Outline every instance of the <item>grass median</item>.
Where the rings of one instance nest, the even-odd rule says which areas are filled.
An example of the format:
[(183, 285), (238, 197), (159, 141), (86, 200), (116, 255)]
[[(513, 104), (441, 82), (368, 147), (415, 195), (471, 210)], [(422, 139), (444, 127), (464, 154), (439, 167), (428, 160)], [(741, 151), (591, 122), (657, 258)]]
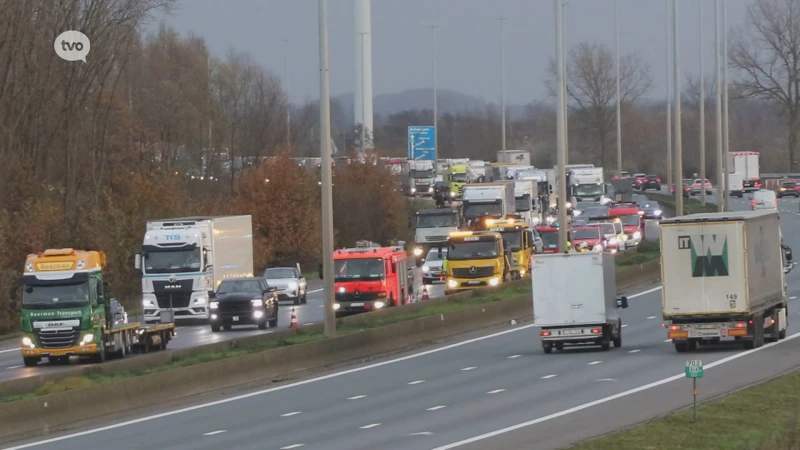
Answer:
[(727, 395), (721, 398), (698, 405), (697, 423), (693, 423), (693, 413), (691, 408), (675, 412), (667, 416), (571, 447), (570, 450), (587, 450), (696, 449), (700, 450), (711, 449), (753, 449), (764, 450), (800, 448), (800, 407), (797, 402), (800, 391), (800, 371), (796, 371), (768, 382)]
[(625, 252), (621, 254), (616, 258), (615, 263), (618, 266), (629, 266), (641, 264), (660, 258), (660, 245), (659, 241), (643, 241), (636, 247), (635, 251)]
[[(281, 339), (266, 339), (256, 344), (230, 348), (224, 350), (185, 357), (177, 357), (170, 363), (142, 370), (116, 372), (112, 373), (91, 373), (47, 383), (34, 391), (10, 396), (0, 397), (0, 403), (4, 403), (97, 385), (149, 374), (164, 372), (179, 368), (263, 351), (281, 347), (308, 343), (324, 339), (323, 332), (308, 332), (300, 328), (294, 336)], [(530, 283), (521, 286), (501, 287), (493, 291), (474, 295), (464, 299), (452, 300), (444, 303), (432, 304), (404, 314), (386, 315), (377, 315), (371, 318), (369, 314), (363, 315), (363, 319), (337, 326), (337, 335), (344, 335), (429, 316), (454, 312), (466, 308), (531, 293)]]
[[(717, 205), (712, 203), (707, 203), (704, 206), (701, 201), (691, 198), (684, 198), (684, 215), (700, 213), (704, 213), (717, 212)], [(673, 195), (655, 194), (647, 193), (647, 197), (658, 202), (663, 205), (669, 207), (672, 212), (675, 212), (676, 205), (675, 202), (675, 198)]]

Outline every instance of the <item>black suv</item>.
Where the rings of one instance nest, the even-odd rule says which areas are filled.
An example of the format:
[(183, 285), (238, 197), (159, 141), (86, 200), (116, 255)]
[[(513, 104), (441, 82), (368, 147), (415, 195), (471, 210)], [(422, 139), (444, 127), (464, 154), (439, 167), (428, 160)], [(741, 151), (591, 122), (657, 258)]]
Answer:
[(795, 182), (782, 182), (779, 188), (776, 193), (777, 198), (781, 198), (787, 196), (793, 196), (800, 199), (800, 186)]
[(653, 190), (660, 191), (661, 189), (661, 180), (658, 176), (654, 175), (647, 175), (644, 180), (641, 184), (641, 191)]

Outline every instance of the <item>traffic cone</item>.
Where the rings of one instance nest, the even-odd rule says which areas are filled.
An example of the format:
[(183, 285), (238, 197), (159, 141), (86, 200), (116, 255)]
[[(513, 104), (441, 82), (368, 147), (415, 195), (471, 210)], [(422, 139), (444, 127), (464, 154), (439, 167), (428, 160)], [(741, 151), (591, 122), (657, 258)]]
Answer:
[(292, 308), (291, 321), (289, 327), (291, 328), (298, 327), (298, 320), (295, 308), (294, 307)]
[(423, 291), (422, 301), (423, 300), (428, 300), (429, 298), (429, 294), (427, 289), (425, 288)]
[(409, 296), (409, 303), (416, 303), (416, 295), (413, 293), (412, 292)]

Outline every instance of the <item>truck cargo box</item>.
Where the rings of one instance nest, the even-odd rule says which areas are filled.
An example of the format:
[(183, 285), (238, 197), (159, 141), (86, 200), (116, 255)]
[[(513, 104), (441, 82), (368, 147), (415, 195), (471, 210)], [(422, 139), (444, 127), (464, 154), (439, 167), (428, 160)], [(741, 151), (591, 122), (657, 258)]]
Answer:
[(555, 327), (577, 325), (602, 324), (617, 320), (619, 316), (616, 304), (616, 284), (614, 260), (612, 255), (599, 252), (576, 253), (538, 254), (534, 255), (531, 273), (534, 323), (540, 327)]
[(664, 319), (681, 317), (747, 315), (768, 309), (784, 301), (783, 287), (784, 283), (779, 217), (776, 211), (745, 211), (741, 212), (706, 213), (662, 219), (660, 227), (661, 241), (662, 294)]

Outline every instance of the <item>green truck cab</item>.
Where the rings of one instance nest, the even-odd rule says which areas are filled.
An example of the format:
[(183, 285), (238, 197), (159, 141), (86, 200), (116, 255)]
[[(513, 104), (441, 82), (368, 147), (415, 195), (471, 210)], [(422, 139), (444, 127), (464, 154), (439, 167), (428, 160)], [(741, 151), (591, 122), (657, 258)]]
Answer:
[(450, 185), (450, 191), (454, 197), (461, 197), (463, 187), (468, 181), (468, 173), (466, 164), (453, 164), (448, 167), (447, 180)]

